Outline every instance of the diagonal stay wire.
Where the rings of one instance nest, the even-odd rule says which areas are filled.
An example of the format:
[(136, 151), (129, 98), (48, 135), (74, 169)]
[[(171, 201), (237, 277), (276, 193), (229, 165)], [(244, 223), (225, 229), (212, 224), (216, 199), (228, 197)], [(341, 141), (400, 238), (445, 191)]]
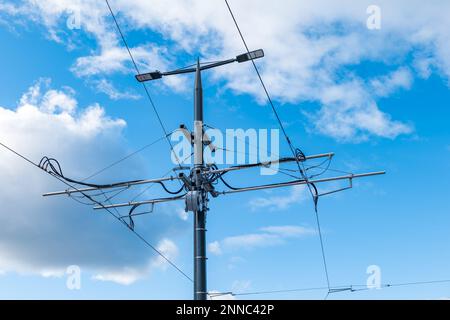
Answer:
[[(121, 193), (129, 189), (129, 186), (118, 189), (114, 189), (107, 191), (105, 191), (101, 189), (98, 190), (101, 192), (95, 193), (90, 193), (90, 196), (93, 197), (103, 196), (111, 194), (113, 194), (107, 198), (110, 199), (112, 199), (119, 195)], [(76, 196), (72, 194), (73, 195), (69, 195), (73, 198), (84, 198), (84, 196)]]
[(322, 233), (320, 221), (318, 211), (316, 206), (315, 210), (315, 214), (318, 231), (320, 241), (322, 258), (324, 267), (327, 284), (327, 285), (330, 291), (330, 282), (328, 268), (325, 251), (324, 247), (324, 243)]
[[(305, 181), (314, 202), (316, 218), (317, 225), (320, 241), (322, 256), (327, 283), (329, 289), (330, 291), (330, 285), (328, 269), (321, 229), (320, 224), (317, 206), (318, 194), (314, 192), (309, 182), (307, 177), (304, 172), (305, 168), (303, 164), (304, 163), (300, 164), (300, 160), (298, 159), (298, 155), (286, 131), (277, 111), (266, 86), (255, 62), (252, 58), (251, 61), (253, 66), (266, 95), (267, 99), (278, 122), (283, 134), (296, 161), (299, 171)], [(250, 54), (250, 51), (232, 10), (227, 0), (225, 0), (226, 5), (231, 16), (242, 41), (246, 49), (248, 54)], [(317, 189), (313, 186), (315, 191)]]
[[(154, 102), (151, 96), (146, 84), (142, 83), (143, 88), (149, 101), (151, 106), (164, 133), (167, 142), (170, 148), (171, 152), (174, 156), (177, 162), (179, 168), (183, 168), (182, 167), (180, 160), (176, 154), (174, 150), (173, 145), (169, 137), (170, 134), (167, 131)], [(141, 74), (139, 68), (134, 58), (130, 48), (126, 39), (119, 24), (112, 8), (110, 5), (108, 0), (105, 0), (106, 4), (113, 19), (117, 29), (129, 55), (133, 65), (137, 73), (137, 74)], [(181, 181), (178, 181), (180, 184), (181, 186)]]
[[(166, 137), (166, 139), (170, 147), (171, 151), (174, 155), (178, 163), (178, 166), (181, 167), (180, 161), (178, 157), (174, 151), (172, 142), (169, 138), (169, 135), (157, 109), (155, 104), (145, 83), (141, 83), (144, 89), (147, 97), (150, 103), (160, 125)], [(134, 58), (130, 48), (123, 33), (121, 28), (111, 7), (108, 0), (105, 1), (119, 33), (129, 55), (135, 69), (138, 74), (140, 74), (140, 70)]]
[[(108, 197), (104, 192), (104, 190), (100, 190), (105, 198), (104, 202), (105, 201), (110, 205), (112, 205), (111, 199), (116, 196), (123, 192), (123, 191), (127, 189), (127, 188), (121, 190), (120, 191), (112, 196), (110, 196)], [(119, 211), (119, 210), (115, 207), (113, 207), (113, 208), (117, 215), (117, 216), (119, 220), (121, 215)], [(128, 224), (127, 226), (129, 227)]]
[[(286, 131), (279, 115), (276, 109), (272, 99), (264, 82), (257, 66), (254, 60), (255, 59), (251, 59), (252, 64), (261, 84), (264, 91), (267, 99), (276, 118), (280, 128), (288, 144), (290, 149), (294, 156), (299, 167), (299, 171), (304, 175), (302, 169), (300, 168), (298, 156), (292, 143)], [(250, 54), (250, 50), (238, 24), (233, 12), (227, 0), (225, 0), (228, 10), (233, 20), (237, 30), (243, 43), (248, 54)]]
[(72, 188), (86, 197), (86, 198), (100, 206), (104, 209), (121, 223), (137, 237), (156, 253), (160, 256), (175, 269), (182, 275), (190, 281), (193, 282), (193, 279), (189, 276), (180, 268), (165, 255), (159, 250), (149, 242), (139, 233), (134, 230), (130, 229), (127, 223), (123, 221), (111, 211), (107, 208), (100, 202), (91, 197), (91, 196), (80, 190), (70, 183), (59, 177), (45, 170), (28, 158), (4, 144), (0, 141), (0, 145), (11, 152), (24, 160), (30, 164), (48, 174), (61, 182), (70, 188)]
[[(267, 98), (267, 99), (276, 118), (280, 128), (283, 134), (296, 161), (299, 171), (306, 182), (314, 202), (316, 205), (316, 197), (313, 192), (307, 178), (304, 173), (305, 167), (301, 168), (297, 153), (286, 131), (274, 104), (266, 86), (264, 82), (257, 66), (254, 60), (255, 59), (251, 59), (252, 64)], [(237, 21), (231, 8), (227, 0), (225, 0), (226, 5), (231, 16), (242, 41), (246, 50), (249, 55), (250, 53), (249, 48)]]

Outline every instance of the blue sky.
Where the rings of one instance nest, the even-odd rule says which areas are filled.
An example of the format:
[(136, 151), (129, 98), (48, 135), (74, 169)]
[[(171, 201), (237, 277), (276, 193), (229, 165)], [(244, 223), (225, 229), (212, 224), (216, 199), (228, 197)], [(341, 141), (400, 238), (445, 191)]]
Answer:
[[(322, 198), (319, 207), (331, 285), (366, 284), (368, 265), (380, 266), (382, 284), (450, 279), (448, 195), (450, 146), (448, 128), (450, 92), (450, 38), (444, 0), (413, 6), (410, 1), (379, 1), (382, 21), (381, 30), (366, 29), (368, 1), (345, 1), (340, 5), (326, 0), (311, 4), (286, 0), (281, 7), (267, 1), (230, 2), (252, 49), (263, 47), (267, 57), (257, 62), (293, 142), (307, 154), (336, 152), (331, 168), (351, 172), (387, 170), (388, 175), (356, 181), (352, 190)], [(0, 1), (0, 40), (3, 44), (0, 84), (0, 140), (38, 162), (42, 156), (51, 155), (60, 160), (67, 175), (81, 179), (163, 135), (156, 118), (138, 83), (104, 3), (91, 1), (28, 1)], [(0, 229), (0, 298), (139, 299), (191, 299), (191, 284), (109, 216), (65, 198), (42, 198), (41, 193), (66, 187), (4, 151), (0, 155), (0, 175), (4, 185)], [(287, 189), (226, 196), (213, 200), (208, 218), (208, 243), (219, 244), (220, 249), (208, 253), (208, 286), (211, 291), (259, 291), (326, 286), (312, 203), (303, 189)], [(142, 70), (167, 70), (192, 63), (198, 56), (205, 61), (231, 57), (244, 51), (222, 0), (206, 5), (176, 1), (169, 7), (165, 1), (110, 1)], [(241, 64), (204, 74), (205, 123), (218, 128), (278, 128), (251, 66)], [(188, 273), (192, 275), (192, 216), (182, 214), (183, 203), (157, 206), (152, 214), (135, 219), (136, 228)], [(148, 85), (166, 127), (173, 131), (182, 122), (192, 128), (192, 75)], [(164, 140), (95, 178), (95, 182), (160, 177), (172, 168), (168, 146)], [(335, 294), (329, 298), (352, 299), (438, 299), (450, 296), (448, 283)], [(238, 186), (286, 177), (260, 177), (259, 171), (230, 175), (229, 181)], [(82, 271), (81, 290), (68, 290), (64, 271), (68, 265), (79, 265)], [(323, 299), (327, 290), (307, 292), (262, 295), (258, 298)], [(75, 14), (81, 28), (69, 29), (66, 20)], [(163, 195), (156, 186), (139, 199)], [(143, 190), (132, 190), (117, 201), (129, 199)], [(285, 142), (280, 141), (280, 155), (290, 155)]]

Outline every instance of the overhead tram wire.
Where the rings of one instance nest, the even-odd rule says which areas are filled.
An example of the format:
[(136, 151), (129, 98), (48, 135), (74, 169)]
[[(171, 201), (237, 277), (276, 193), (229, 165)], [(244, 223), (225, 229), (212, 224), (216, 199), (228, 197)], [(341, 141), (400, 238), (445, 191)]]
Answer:
[[(147, 87), (146, 83), (143, 82), (142, 85), (152, 108), (163, 131), (168, 144), (170, 148), (171, 152), (174, 156), (180, 169), (182, 168), (182, 163), (178, 157), (175, 152), (171, 141), (169, 137), (170, 134), (167, 131), (154, 102)], [(129, 55), (133, 65), (138, 75), (141, 73), (139, 68), (134, 58), (130, 48), (126, 39), (123, 33), (112, 8), (110, 5), (108, 0), (105, 0), (106, 4), (113, 19), (117, 29), (124, 44)], [(178, 181), (182, 189), (183, 187), (182, 182)], [(165, 189), (166, 189), (164, 185), (165, 184), (161, 184)], [(131, 216), (129, 221), (132, 221)]]
[[(162, 120), (154, 102), (147, 87), (144, 81), (142, 84), (147, 97), (150, 103), (160, 125), (166, 137), (166, 139), (174, 156), (178, 163), (178, 166), (181, 167), (181, 164), (179, 159), (175, 152), (167, 130)], [(123, 42), (129, 55), (133, 65), (137, 73), (140, 74), (140, 70), (134, 58), (130, 48), (123, 33), (114, 13), (110, 5), (108, 0), (105, 0), (107, 6)]]
[[(243, 292), (231, 292), (233, 291), (226, 292), (210, 293), (212, 297), (218, 297), (227, 295), (238, 296), (246, 296), (259, 295), (270, 294), (289, 293), (293, 293), (311, 291), (318, 291), (327, 290), (329, 287), (312, 287), (310, 288), (296, 288), (292, 289), (270, 290), (263, 291)], [(381, 284), (379, 289), (387, 289), (397, 287), (403, 287), (424, 285), (443, 284), (450, 283), (450, 279), (445, 279), (441, 280), (421, 281), (413, 282), (395, 283), (391, 283)], [(332, 293), (347, 292), (353, 293), (357, 292), (374, 290), (366, 285), (349, 285), (347, 286), (339, 286), (330, 288), (331, 292)], [(327, 296), (330, 294), (328, 291)]]
[[(302, 153), (301, 150), (294, 148), (294, 147), (286, 131), (279, 115), (276, 109), (272, 99), (264, 82), (257, 66), (253, 58), (251, 61), (255, 71), (261, 84), (264, 91), (267, 99), (270, 105), (284, 136), (293, 155), (296, 158), (297, 166), (304, 179), (304, 173), (300, 165), (299, 155), (303, 155), (303, 151)], [(249, 48), (237, 21), (231, 8), (227, 0), (225, 0), (226, 5), (231, 16), (242, 41), (246, 50), (249, 55), (250, 53)], [(311, 188), (310, 190), (314, 198)]]
[[(321, 248), (323, 262), (326, 279), (329, 290), (331, 289), (328, 269), (323, 240), (318, 211), (317, 205), (318, 197), (319, 197), (318, 192), (315, 186), (310, 184), (307, 177), (304, 172), (305, 168), (298, 158), (305, 155), (303, 153), (300, 149), (295, 149), (286, 131), (277, 111), (266, 86), (264, 82), (257, 66), (253, 58), (251, 61), (264, 91), (268, 101), (277, 120), (279, 125), (292, 153), (296, 160), (297, 165), (300, 173), (305, 181), (311, 195), (313, 199), (317, 225), (319, 236)], [(235, 17), (231, 8), (227, 0), (224, 0), (238, 32), (247, 52), (250, 53), (249, 48)]]
[(61, 182), (70, 188), (75, 190), (83, 195), (88, 199), (98, 205), (104, 209), (112, 216), (128, 229), (146, 245), (150, 248), (161, 257), (168, 263), (178, 272), (190, 281), (193, 282), (193, 279), (189, 276), (179, 267), (173, 262), (165, 255), (148, 241), (139, 233), (134, 230), (130, 229), (129, 225), (118, 216), (117, 216), (102, 203), (93, 198), (89, 195), (82, 191), (77, 188), (72, 184), (64, 180), (64, 178), (57, 175), (52, 174), (51, 172), (47, 171), (31, 160), (8, 146), (1, 142), (0, 141), (0, 146), (1, 146), (27, 162), (37, 168), (43, 171)]

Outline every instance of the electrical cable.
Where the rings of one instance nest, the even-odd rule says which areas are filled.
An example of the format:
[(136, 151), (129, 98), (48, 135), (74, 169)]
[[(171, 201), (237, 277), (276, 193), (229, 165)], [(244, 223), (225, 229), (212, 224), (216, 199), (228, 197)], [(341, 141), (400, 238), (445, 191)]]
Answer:
[[(181, 164), (175, 152), (171, 141), (168, 136), (169, 135), (157, 109), (155, 104), (145, 83), (143, 81), (142, 85), (145, 91), (147, 97), (151, 105), (159, 123), (159, 124), (163, 131), (166, 137), (166, 139), (170, 147), (171, 151), (175, 157), (178, 163), (178, 166), (181, 167)], [(106, 3), (119, 33), (129, 55), (137, 74), (141, 73), (129, 46), (113, 11), (110, 5), (108, 0), (105, 0)]]
[[(246, 164), (234, 166), (230, 167), (233, 168), (241, 168), (241, 169), (257, 167), (263, 167), (265, 168), (273, 171), (290, 177), (295, 179), (299, 178), (297, 176), (284, 172), (282, 168), (273, 169), (270, 165), (266, 165), (263, 163), (255, 163), (253, 164)], [(228, 152), (234, 152), (232, 151), (224, 148), (216, 147), (216, 149), (221, 150)], [(240, 152), (247, 155), (249, 155), (249, 153), (244, 152)], [(284, 158), (279, 160), (283, 161), (285, 159), (289, 159), (287, 158)], [(234, 151), (235, 153), (238, 151)]]
[[(39, 167), (45, 171), (53, 175), (56, 175), (61, 178), (71, 183), (77, 184), (79, 185), (86, 186), (98, 189), (111, 188), (121, 187), (126, 186), (132, 183), (137, 183), (145, 180), (136, 180), (116, 183), (110, 184), (96, 184), (79, 181), (67, 177), (63, 174), (62, 169), (60, 164), (57, 160), (53, 158), (49, 158), (44, 156), (39, 163)], [(161, 185), (163, 189), (167, 192), (171, 194), (178, 194), (182, 192), (184, 187), (183, 184), (179, 190), (173, 191), (169, 190), (163, 182), (159, 181), (152, 182)]]
[[(165, 136), (162, 137), (150, 143), (127, 155), (120, 159), (101, 169), (81, 180), (83, 182), (94, 177), (103, 172), (122, 162), (139, 153), (150, 147), (163, 140), (167, 137)], [(168, 134), (171, 135), (174, 131)]]
[[(130, 202), (132, 202), (134, 201), (146, 192), (151, 189), (154, 185), (155, 184), (150, 184), (150, 185), (146, 187), (130, 200)], [(173, 168), (169, 170), (163, 175), (163, 178), (166, 177), (169, 173), (173, 171)], [(188, 156), (183, 159), (182, 163), (188, 159), (188, 158), (192, 157), (193, 153), (190, 153), (192, 154)]]
[[(0, 141), (0, 146), (1, 146), (18, 156), (24, 160), (55, 178), (70, 188), (74, 189), (78, 192), (82, 194), (88, 199), (100, 206), (104, 209), (115, 218), (129, 229), (129, 227), (127, 223), (123, 221), (110, 210), (107, 208), (100, 202), (94, 199), (87, 194), (77, 188), (57, 175), (52, 174), (40, 167), (40, 165), (35, 163), (28, 158), (19, 153), (1, 142)], [(194, 280), (190, 277), (180, 268), (159, 250), (149, 242), (139, 233), (134, 230), (130, 231), (156, 253), (160, 256), (183, 276), (192, 282)]]
[[(225, 295), (240, 296), (261, 295), (266, 294), (289, 293), (308, 291), (314, 291), (327, 290), (329, 287), (313, 287), (309, 288), (296, 288), (292, 289), (272, 290), (261, 291), (247, 292), (231, 292), (233, 291), (225, 292), (211, 293), (211, 296), (216, 297), (224, 296)], [(381, 284), (378, 289), (385, 289), (404, 286), (413, 286), (422, 285), (439, 284), (450, 283), (450, 279), (442, 279), (444, 280), (421, 281), (416, 282), (394, 283)], [(366, 283), (366, 285), (356, 285), (342, 286), (332, 287), (327, 293), (327, 297), (332, 293), (336, 293), (343, 292), (347, 291), (352, 293), (356, 292), (373, 290), (375, 287), (368, 287)]]
[[(318, 232), (320, 237), (320, 242), (324, 265), (324, 269), (326, 276), (328, 288), (330, 288), (328, 269), (326, 259), (322, 234), (318, 217), (318, 193), (313, 193), (313, 188), (316, 190), (315, 186), (312, 188), (304, 172), (305, 168), (299, 158), (296, 157), (299, 155), (304, 155), (300, 149), (295, 149), (286, 131), (273, 102), (256, 64), (254, 60), (250, 59), (257, 75), (266, 95), (268, 101), (276, 118), (291, 151), (296, 159), (296, 162), (300, 173), (305, 181), (311, 195), (313, 199), (316, 216)], [(250, 54), (250, 51), (232, 10), (227, 0), (225, 0), (226, 5), (231, 16), (242, 41), (246, 49), (248, 54)]]

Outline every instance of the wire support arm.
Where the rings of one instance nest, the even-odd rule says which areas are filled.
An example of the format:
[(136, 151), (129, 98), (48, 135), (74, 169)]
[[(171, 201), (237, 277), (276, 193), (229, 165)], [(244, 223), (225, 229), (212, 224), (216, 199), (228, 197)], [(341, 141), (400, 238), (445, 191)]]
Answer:
[(62, 191), (51, 192), (43, 194), (43, 196), (69, 195), (75, 193), (94, 191), (98, 190), (114, 188), (125, 187), (129, 187), (139, 185), (155, 183), (161, 183), (165, 181), (169, 181), (178, 180), (178, 177), (171, 176), (169, 177), (156, 179), (152, 179), (133, 181), (124, 182), (107, 186), (101, 187), (80, 188), (76, 189), (69, 189)]
[(385, 171), (381, 171), (377, 172), (374, 172), (358, 174), (342, 176), (326, 178), (311, 180), (297, 180), (279, 183), (256, 186), (238, 188), (234, 188), (234, 190), (230, 190), (219, 192), (217, 192), (221, 195), (237, 193), (249, 191), (254, 191), (268, 189), (286, 187), (298, 185), (314, 184), (333, 181), (343, 180), (347, 180), (379, 175), (382, 175), (386, 173)]
[(126, 207), (135, 207), (147, 204), (154, 204), (167, 202), (183, 200), (185, 199), (185, 195), (181, 195), (181, 196), (162, 198), (155, 199), (136, 202), (130, 202), (115, 204), (99, 206), (96, 206), (92, 209), (96, 210), (113, 208)]

